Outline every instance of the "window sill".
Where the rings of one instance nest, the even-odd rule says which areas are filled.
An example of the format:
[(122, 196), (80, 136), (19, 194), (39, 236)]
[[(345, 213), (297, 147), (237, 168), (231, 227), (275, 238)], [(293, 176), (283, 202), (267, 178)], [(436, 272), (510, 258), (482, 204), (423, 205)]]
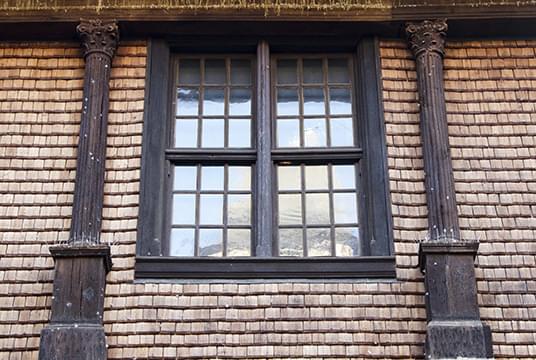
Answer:
[(160, 279), (164, 278), (191, 279), (243, 279), (310, 278), (346, 278), (396, 278), (395, 256), (378, 256), (335, 258), (329, 257), (307, 258), (257, 258), (253, 257), (233, 258), (188, 258), (168, 257), (138, 256), (136, 260), (135, 271), (135, 278), (145, 278)]

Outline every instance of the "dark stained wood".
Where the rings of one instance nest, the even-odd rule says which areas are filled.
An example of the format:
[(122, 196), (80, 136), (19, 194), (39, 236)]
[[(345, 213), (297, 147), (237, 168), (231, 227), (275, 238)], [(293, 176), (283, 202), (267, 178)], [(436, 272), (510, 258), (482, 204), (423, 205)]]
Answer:
[(117, 25), (113, 23), (102, 23), (98, 21), (81, 23), (77, 29), (82, 39), (82, 46), (84, 47), (85, 71), (82, 112), (79, 139), (72, 219), (69, 243), (99, 243), (102, 217), (104, 177), (106, 154), (107, 126), (109, 102), (109, 82), (112, 58), (116, 49), (119, 35)]
[(462, 242), (460, 235), (448, 135), (448, 129), (443, 79), (443, 59), (447, 25), (445, 19), (408, 24), (405, 29), (408, 36), (408, 44), (416, 59), (417, 81), (420, 105), (421, 129), (429, 228), (429, 238), (421, 242), (419, 258), (421, 268), (425, 274), (427, 320), (426, 353), (428, 358), (493, 358), (490, 328), (480, 320), (474, 265), (474, 260), (478, 247), (478, 242)]
[(294, 278), (394, 278), (396, 274), (394, 257), (380, 257), (314, 258), (274, 257), (240, 258), (210, 258), (206, 257), (196, 258), (156, 257), (136, 257), (135, 276), (139, 278), (186, 278), (209, 279), (241, 278), (245, 279)]
[(255, 203), (255, 228), (256, 238), (255, 255), (258, 257), (267, 257), (272, 256), (274, 239), (273, 232), (274, 224), (273, 201), (272, 193), (273, 189), (272, 178), (272, 162), (270, 156), (272, 146), (271, 123), (272, 125), (271, 108), (270, 67), (270, 51), (269, 44), (262, 39), (257, 46), (257, 78), (256, 82), (257, 90), (256, 95), (257, 133), (257, 163), (255, 177), (256, 179), (254, 193), (256, 194)]
[(366, 210), (361, 212), (362, 220), (364, 225), (362, 229), (364, 239), (363, 246), (363, 254), (375, 256), (388, 255), (392, 253), (393, 240), (391, 206), (389, 184), (388, 179), (387, 152), (382, 93), (381, 78), (381, 70), (378, 39), (370, 37), (361, 40), (357, 48), (357, 93), (358, 133), (363, 152), (363, 158), (360, 163), (361, 167), (361, 182), (362, 190), (360, 199), (365, 205)]
[(64, 0), (56, 0), (53, 4), (48, 6), (36, 0), (25, 1), (9, 0), (0, 4), (0, 18), (13, 21), (29, 21), (33, 20), (60, 21), (70, 20), (75, 21), (81, 18), (104, 16), (122, 21), (135, 20), (172, 21), (178, 22), (192, 19), (196, 21), (229, 19), (234, 21), (244, 18), (257, 21), (274, 20), (293, 20), (306, 18), (309, 22), (329, 19), (337, 21), (347, 20), (358, 21), (414, 20), (442, 16), (465, 19), (503, 17), (534, 17), (536, 13), (536, 6), (529, 2), (521, 2), (514, 0), (492, 0), (455, 2), (442, 0), (378, 0), (373, 3), (361, 1), (333, 1), (327, 0), (305, 1), (213, 1), (193, 2), (189, 1), (157, 2), (146, 0), (138, 0), (135, 4), (127, 0), (107, 0), (96, 3)]
[(427, 21), (416, 24), (409, 24), (406, 28), (410, 48), (415, 56), (417, 72), (417, 80), (420, 108), (420, 121), (425, 177), (425, 184), (427, 197), (429, 237), (433, 239), (445, 238), (460, 239), (460, 233), (456, 203), (456, 197), (449, 144), (447, 119), (443, 77), (443, 59), (445, 39), (447, 27), (445, 20)]
[(146, 82), (146, 88), (143, 135), (141, 174), (143, 185), (140, 190), (140, 207), (139, 211), (137, 251), (138, 255), (160, 255), (162, 251), (163, 227), (163, 218), (165, 210), (165, 182), (168, 175), (166, 169), (169, 165), (165, 160), (164, 153), (167, 143), (166, 129), (168, 124), (169, 92), (170, 57), (169, 46), (164, 40), (152, 39), (149, 43)]

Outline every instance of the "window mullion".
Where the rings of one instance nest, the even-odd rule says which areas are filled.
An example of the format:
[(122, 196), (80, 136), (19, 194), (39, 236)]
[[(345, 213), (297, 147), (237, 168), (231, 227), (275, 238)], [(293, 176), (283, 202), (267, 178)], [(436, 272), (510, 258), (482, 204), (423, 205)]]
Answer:
[(257, 125), (257, 154), (255, 203), (256, 215), (256, 245), (255, 254), (259, 257), (268, 257), (273, 256), (273, 220), (272, 179), (271, 144), (271, 105), (270, 96), (271, 92), (270, 81), (270, 53), (269, 44), (263, 40), (258, 43), (257, 52), (256, 111)]

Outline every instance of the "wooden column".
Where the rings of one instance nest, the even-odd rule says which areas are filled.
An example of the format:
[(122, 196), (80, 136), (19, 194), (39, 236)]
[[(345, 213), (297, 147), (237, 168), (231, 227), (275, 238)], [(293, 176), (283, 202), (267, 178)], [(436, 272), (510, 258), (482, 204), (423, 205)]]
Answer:
[(103, 325), (102, 325), (106, 276), (111, 267), (110, 250), (108, 244), (100, 244), (100, 236), (102, 215), (109, 92), (109, 82), (112, 58), (116, 49), (119, 35), (116, 22), (82, 21), (77, 28), (84, 49), (85, 71), (82, 112), (79, 138), (77, 165), (70, 236), (67, 244), (51, 247), (50, 250), (55, 262), (51, 320), (41, 333), (39, 360), (71, 359), (96, 360), (106, 358), (106, 342)]
[(419, 254), (420, 266), (425, 275), (427, 318), (426, 357), (430, 359), (471, 358), (492, 358), (492, 348), (490, 328), (480, 320), (474, 266), (474, 261), (478, 248), (478, 241), (461, 241), (455, 195), (454, 182), (449, 144), (447, 116), (444, 91), (443, 62), (447, 25), (445, 19), (407, 24), (406, 31), (409, 46), (415, 58), (416, 64), (420, 109), (420, 118), (428, 214), (429, 237), (421, 243)]

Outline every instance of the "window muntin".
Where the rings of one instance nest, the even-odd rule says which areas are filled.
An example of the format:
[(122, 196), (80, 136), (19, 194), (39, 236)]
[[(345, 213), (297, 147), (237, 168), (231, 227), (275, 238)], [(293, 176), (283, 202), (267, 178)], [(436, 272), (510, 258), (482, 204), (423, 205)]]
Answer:
[(252, 62), (251, 58), (233, 57), (181, 57), (176, 61), (176, 95), (174, 148), (202, 148), (206, 149), (215, 148), (252, 148), (252, 109), (253, 97)]
[(169, 256), (251, 256), (251, 231), (252, 225), (251, 186), (252, 177), (250, 166), (221, 165), (217, 166), (191, 165), (174, 167), (172, 195), (171, 227), (169, 243)]
[(349, 147), (355, 146), (355, 133), (353, 116), (352, 77), (352, 62), (349, 56), (344, 57), (332, 55), (326, 56), (310, 55), (312, 56), (277, 56), (274, 68), (275, 76), (273, 77), (275, 98), (275, 119), (276, 148), (316, 148)]

